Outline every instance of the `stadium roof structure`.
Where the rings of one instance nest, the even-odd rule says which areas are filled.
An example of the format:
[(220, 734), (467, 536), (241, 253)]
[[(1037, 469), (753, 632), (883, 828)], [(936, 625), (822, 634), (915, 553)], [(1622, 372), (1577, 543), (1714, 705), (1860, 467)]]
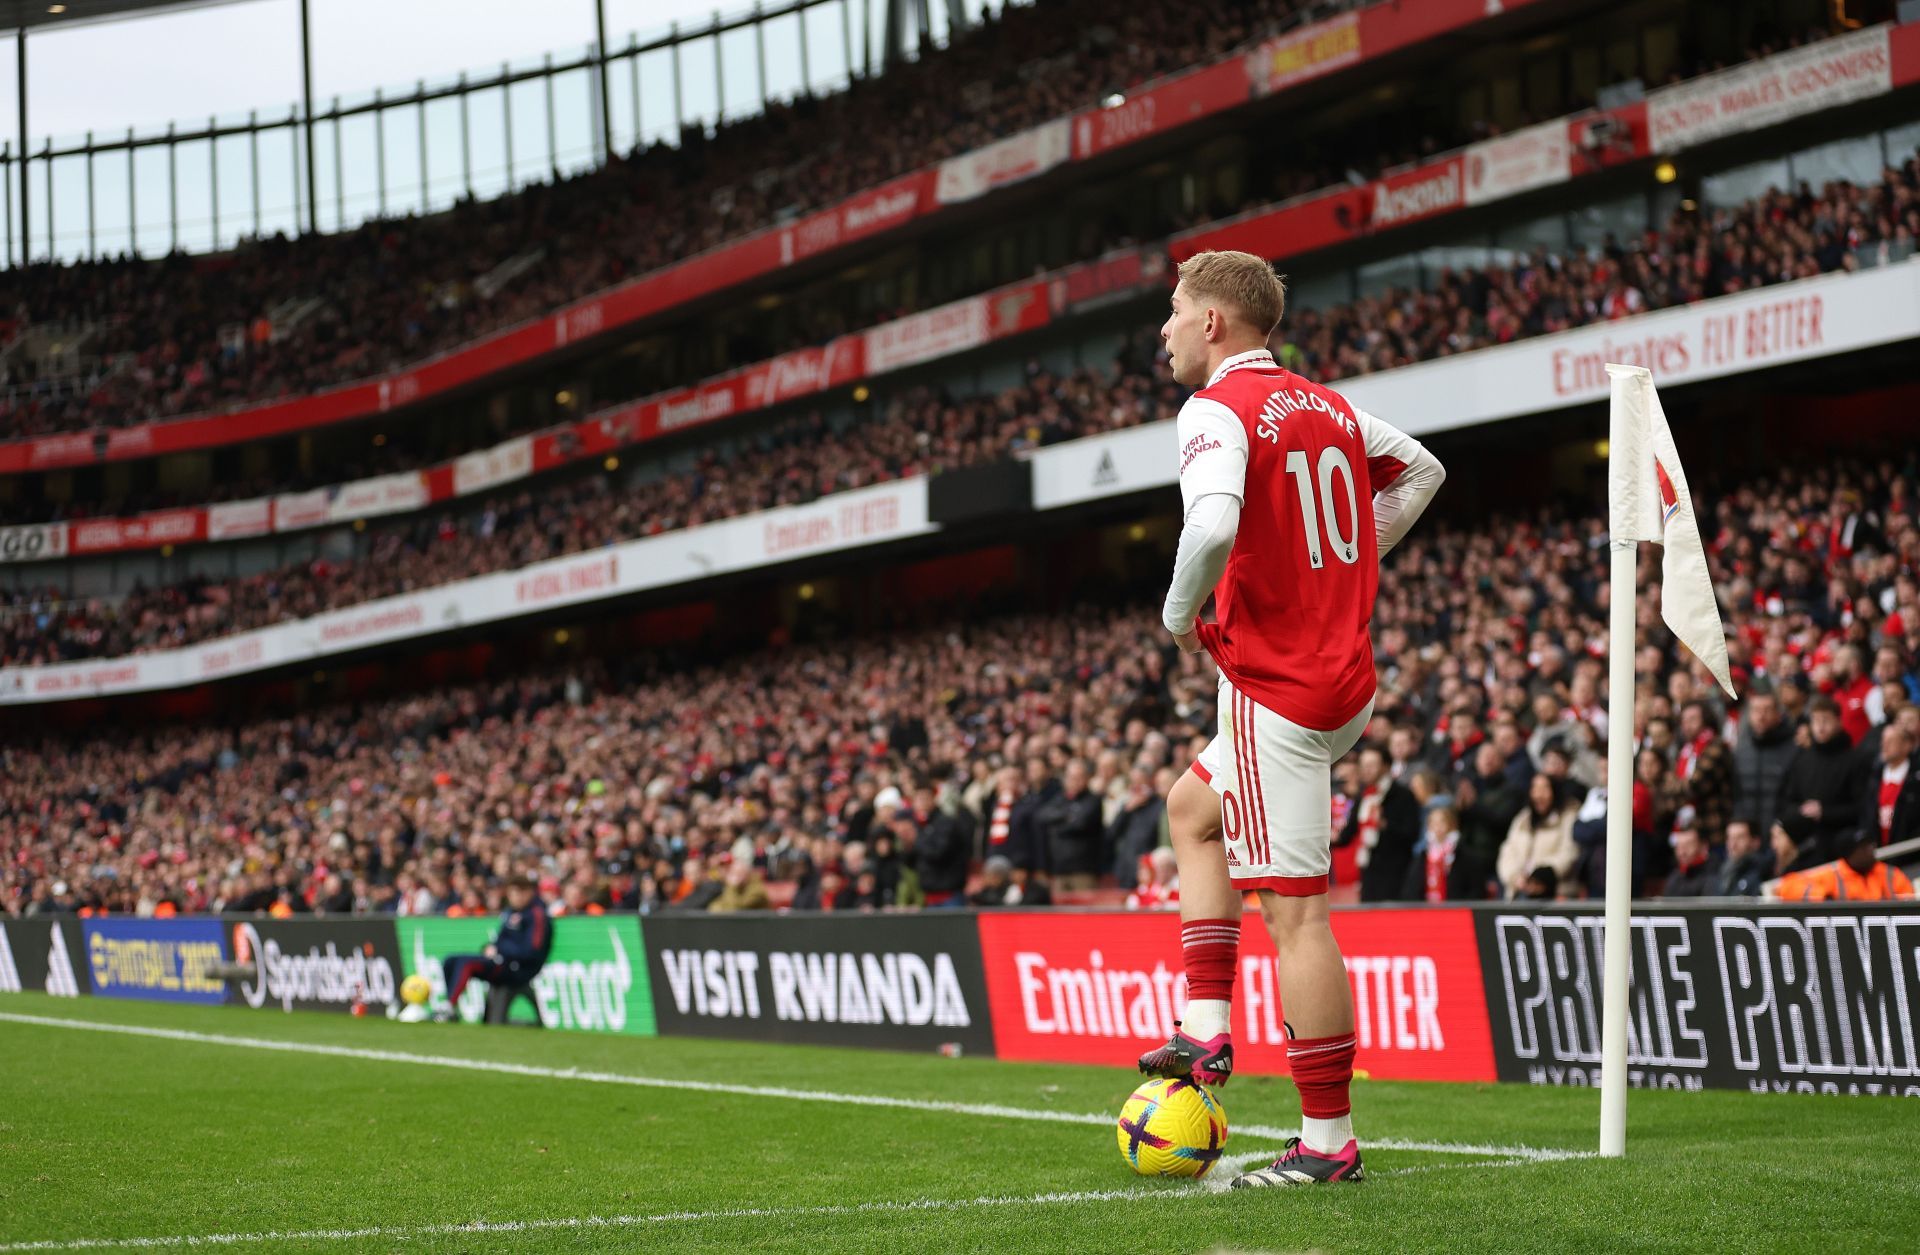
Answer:
[[(30, 31), (99, 24), (120, 19), (246, 2), (242, 0), (0, 0), (0, 30), (16, 33), (18, 152), (30, 154), (28, 100)], [(309, 14), (310, 0), (299, 0), (299, 38), (303, 70), (302, 93), (310, 132), (312, 112), (311, 36)], [(31, 238), (31, 219), (27, 189), (27, 161), (18, 165), (20, 185), (20, 228), (24, 251)], [(313, 185), (312, 141), (309, 134), (307, 156), (309, 186)]]
[(65, 4), (51, 0), (0, 0), (0, 31), (38, 30), (60, 26), (94, 24), (130, 17), (153, 15), (166, 12), (245, 2), (245, 0), (66, 0)]
[[(0, 0), (0, 32), (16, 34), (17, 150), (25, 158), (16, 163), (0, 157), (0, 181), (19, 180), (19, 218), (23, 257), (30, 250), (32, 237), (30, 202), (26, 187), (32, 154), (29, 142), (30, 33), (97, 24), (126, 19), (245, 3), (251, 0)], [(833, 0), (753, 0), (752, 7), (727, 17), (716, 7), (711, 25), (683, 30), (674, 25), (666, 36), (636, 50), (644, 52), (698, 38), (720, 39), (720, 34), (827, 3)], [(298, 0), (297, 30), (301, 68), (300, 101), (307, 131), (305, 147), (306, 186), (317, 187), (312, 130), (314, 115), (311, 14), (316, 0)], [(921, 31), (927, 30), (926, 13), (930, 0), (886, 0), (886, 57), (889, 64), (906, 49), (911, 33), (904, 3), (918, 4)], [(607, 75), (606, 0), (592, 0), (598, 37), (599, 105), (602, 151), (611, 151), (612, 141)], [(954, 30), (968, 27), (965, 0), (941, 0)], [(318, 232), (318, 200), (308, 197), (306, 230)], [(41, 159), (52, 160), (51, 142)]]

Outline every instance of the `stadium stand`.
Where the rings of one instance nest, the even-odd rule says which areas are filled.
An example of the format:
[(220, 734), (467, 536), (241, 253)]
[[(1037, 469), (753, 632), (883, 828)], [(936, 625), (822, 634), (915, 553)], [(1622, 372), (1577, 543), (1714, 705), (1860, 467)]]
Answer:
[[(706, 134), (695, 130), (575, 179), (461, 207), (430, 220), (383, 220), (340, 235), (268, 240), (214, 260), (186, 256), (13, 270), (0, 280), (0, 305), (12, 310), (15, 331), (41, 318), (99, 325), (95, 356), (131, 355), (131, 365), (86, 386), (15, 390), (0, 416), (0, 437), (28, 436), (214, 410), (247, 401), (302, 393), (403, 365), (737, 237), (1090, 104), (1108, 93), (1220, 56), (1308, 8), (1320, 16), (1355, 6), (1342, 0), (1232, 0), (1212, 7), (1204, 24), (1169, 6), (1132, 10), (1122, 18), (1094, 0), (1010, 9), (899, 73), (857, 82), (843, 94), (798, 99)], [(266, 311), (302, 295), (324, 295), (323, 308), (290, 330), (277, 331)], [(527, 249), (541, 240), (545, 258), (497, 290), (480, 279)], [(767, 180), (769, 152), (796, 155)]]
[[(538, 560), (921, 472), (983, 464), (1038, 445), (1167, 417), (1179, 399), (1155, 361), (1151, 329), (1141, 329), (1109, 371), (1083, 371), (1059, 378), (1037, 371), (1019, 388), (991, 397), (956, 399), (916, 390), (895, 398), (877, 421), (834, 432), (815, 415), (790, 419), (761, 434), (740, 457), (709, 450), (698, 467), (617, 492), (599, 475), (558, 488), (490, 498), (474, 508), (380, 527), (367, 555), (357, 562), (315, 561), (235, 581), (203, 580), (134, 592), (121, 600), (67, 600), (55, 592), (14, 591), (0, 599), (0, 663), (67, 661), (167, 648)], [(1920, 236), (1920, 156), (1868, 187), (1840, 183), (1773, 192), (1735, 211), (1677, 212), (1664, 228), (1588, 256), (1535, 254), (1506, 267), (1446, 273), (1431, 291), (1398, 290), (1324, 311), (1291, 314), (1278, 349), (1282, 362), (1329, 381), (1858, 265), (1855, 251), (1885, 240), (1909, 249)]]
[[(1129, 887), (1139, 856), (1158, 841), (1157, 799), (1212, 725), (1212, 666), (1172, 652), (1149, 603), (1045, 614), (967, 615), (929, 628), (824, 645), (778, 647), (697, 667), (660, 655), (610, 669), (602, 663), (230, 726), (110, 733), (80, 741), (15, 732), (0, 752), (0, 907), (10, 912), (66, 910), (493, 911), (503, 870), (533, 859), (568, 909), (690, 909), (830, 900), (845, 908), (901, 903), (954, 867), (922, 865), (920, 838), (935, 823), (966, 829), (970, 860), (998, 852), (1038, 876), (1077, 859)], [(1816, 697), (1831, 694), (1849, 711), (1835, 750), (1862, 771), (1890, 722), (1920, 729), (1920, 456), (1911, 446), (1884, 460), (1841, 458), (1703, 495), (1703, 527), (1727, 617), (1737, 684), (1779, 703), (1786, 732), (1756, 732), (1672, 646), (1641, 659), (1642, 765), (1634, 799), (1637, 880), (1656, 889), (1674, 869), (1670, 833), (1692, 831), (1717, 860), (1732, 819), (1762, 828), (1769, 875), (1833, 856), (1794, 819), (1793, 790), (1745, 765), (1760, 744), (1789, 767)], [(1496, 871), (1536, 850), (1535, 829), (1557, 832), (1558, 895), (1579, 896), (1598, 882), (1605, 609), (1604, 529), (1584, 500), (1559, 513), (1420, 530), (1386, 565), (1375, 623), (1381, 696), (1370, 738), (1428, 815), (1452, 816), (1460, 834), (1437, 893), (1474, 899), (1516, 890)], [(1101, 806), (1101, 833), (1077, 846), (1060, 837), (1059, 781), (1083, 770)], [(1387, 856), (1350, 768), (1335, 820), (1353, 813), (1352, 847)], [(1427, 882), (1410, 880), (1398, 896), (1425, 897)], [(1398, 851), (1424, 870), (1424, 848)], [(1530, 812), (1534, 775), (1548, 781)]]
[[(924, 866), (930, 826), (972, 828), (974, 859), (999, 851), (1038, 876), (1074, 857), (1128, 887), (1159, 796), (1211, 721), (1212, 669), (1168, 652), (1144, 603), (963, 620), (841, 648), (779, 649), (687, 670), (661, 658), (609, 671), (604, 663), (274, 721), (69, 740), (14, 733), (0, 742), (0, 910), (477, 910), (497, 907), (497, 872), (520, 858), (540, 860), (563, 907), (891, 903), (954, 870)], [(40, 320), (95, 324), (94, 350), (120, 367), (98, 379), (14, 380), (0, 406), (0, 438), (133, 423), (302, 393), (396, 367), (1247, 43), (1290, 23), (1358, 7), (1349, 0), (1231, 0), (1202, 25), (1068, 1), (1009, 11), (912, 68), (616, 160), (597, 172), (423, 220), (382, 221), (339, 236), (265, 240), (224, 256), (27, 267), (1, 279), (14, 334)], [(194, 580), (111, 599), (67, 600), (55, 592), (0, 593), (0, 665), (160, 650), (387, 595), (910, 475), (980, 465), (1045, 445), (1165, 417), (1179, 401), (1142, 327), (1107, 368), (1054, 375), (1032, 365), (1020, 387), (977, 398), (902, 388), (867, 421), (835, 430), (817, 413), (783, 418), (619, 488), (597, 473), (374, 525), (365, 554), (230, 581)], [(1711, 888), (1730, 823), (1770, 828), (1788, 794), (1832, 786), (1790, 773), (1780, 739), (1807, 741), (1812, 693), (1841, 699), (1846, 773), (1872, 761), (1883, 727), (1920, 721), (1920, 530), (1913, 450), (1885, 462), (1842, 459), (1711, 495), (1709, 538), (1741, 676), (1776, 691), (1788, 731), (1759, 734), (1670, 654), (1643, 663), (1641, 772), (1633, 800), (1638, 883)], [(1452, 815), (1459, 850), (1438, 891), (1468, 898), (1524, 892), (1544, 849), (1564, 897), (1594, 885), (1603, 552), (1599, 524), (1565, 513), (1423, 532), (1389, 566), (1376, 620), (1383, 689), (1372, 741), (1423, 806), (1418, 855)], [(1290, 317), (1275, 349), (1303, 373), (1333, 381), (1858, 265), (1875, 244), (1904, 256), (1920, 242), (1920, 157), (1872, 184), (1777, 189), (1738, 210), (1679, 210), (1662, 228), (1585, 253), (1533, 255)], [(1051, 846), (1036, 815), (1076, 761), (1101, 800), (1104, 837), (1091, 854)], [(1164, 224), (1169, 230), (1322, 186), (1340, 172), (1306, 152), (1266, 182)], [(196, 501), (265, 495), (462, 451), (380, 453), (309, 480), (234, 477)], [(1350, 763), (1333, 817), (1355, 852), (1388, 840)], [(1831, 853), (1838, 834), (1793, 823), (1758, 838), (1775, 871)], [(787, 327), (771, 352), (852, 330), (844, 309), (820, 308)], [(1372, 172), (1473, 137), (1434, 134), (1351, 166)], [(482, 280), (535, 237), (547, 256), (498, 288)], [(322, 297), (296, 328), (263, 315), (292, 294)], [(769, 150), (810, 154), (778, 180), (752, 180)], [(1825, 36), (1760, 37), (1749, 59)], [(49, 518), (45, 503), (11, 503), (8, 521)], [(1078, 242), (1089, 256), (1115, 241), (1097, 230)], [(530, 431), (541, 419), (522, 415), (491, 434)], [(1673, 80), (1721, 67), (1695, 58)]]
[[(437, 217), (382, 220), (339, 235), (266, 239), (217, 258), (173, 256), (16, 268), (0, 279), (7, 340), (44, 319), (87, 330), (89, 358), (112, 365), (83, 377), (37, 378), (18, 372), (0, 392), (0, 440), (127, 425), (297, 395), (402, 367), (694, 254), (1172, 72), (1207, 62), (1302, 17), (1321, 19), (1358, 6), (1357, 0), (1236, 0), (1212, 8), (1203, 34), (1168, 8), (1130, 12), (1116, 29), (1102, 5), (1073, 2), (1008, 10), (900, 74), (855, 83), (845, 94), (803, 98), (721, 127), (711, 137), (690, 128), (677, 148), (661, 143), (585, 175), (483, 202), (469, 202)], [(1355, 169), (1374, 173), (1495, 132), (1481, 125), (1396, 146), (1367, 160), (1343, 148), (1337, 162), (1310, 142), (1291, 146), (1285, 163), (1232, 200), (1168, 216), (1162, 226), (1173, 231), (1315, 189)], [(852, 330), (842, 311), (820, 308), (760, 349), (770, 355)], [(1820, 29), (1778, 34), (1763, 24), (1746, 60), (1827, 38)], [(1076, 239), (1076, 256), (1092, 257), (1126, 237), (1098, 227)], [(775, 180), (764, 179), (767, 151), (808, 152)], [(1720, 60), (1695, 59), (1671, 81), (1724, 67)], [(272, 310), (305, 307), (299, 320), (276, 325)], [(507, 266), (530, 255), (526, 241), (540, 240), (538, 264)], [(912, 313), (920, 304), (908, 297), (891, 313)], [(490, 277), (503, 267), (515, 273), (499, 284)]]
[[(878, 1247), (926, 1210), (980, 1255), (1122, 1222), (1135, 1246), (1263, 1248), (1272, 1226), (1213, 1192), (1386, 1176), (1339, 1244), (1393, 1252), (1411, 1230), (1498, 1246), (1486, 1217), (1549, 1176), (1556, 1204), (1516, 1247), (1590, 1246), (1597, 1215), (1676, 1249), (1751, 1224), (1766, 1105), (1852, 1154), (1769, 1184), (1759, 1246), (1920, 1247), (1920, 1214), (1830, 1204), (1887, 1194), (1881, 1163), (1914, 1141), (1885, 1103), (1816, 1112), (1821, 1096), (1920, 1096), (1920, 807), (1920, 0), (1219, 0), (1139, 6), (1087, 0), (734, 0), (553, 15), (527, 5), (477, 31), (493, 64), (444, 79), (447, 23), (325, 6), (288, 6), (96, 0), (16, 11), (19, 136), (0, 147), (0, 1029), (22, 1207), (0, 1212), (0, 1250), (338, 1242), (615, 1246), (624, 1230), (715, 1246)], [(300, 103), (178, 108), (180, 64), (136, 74), (163, 43), (232, 94), (222, 64), (299, 71)], [(58, 56), (80, 45), (140, 116), (77, 115)], [(1113, 1129), (1126, 1170), (1058, 1151)], [(92, 260), (97, 241), (172, 254)], [(1474, 1086), (1465, 1128), (1443, 1083)]]

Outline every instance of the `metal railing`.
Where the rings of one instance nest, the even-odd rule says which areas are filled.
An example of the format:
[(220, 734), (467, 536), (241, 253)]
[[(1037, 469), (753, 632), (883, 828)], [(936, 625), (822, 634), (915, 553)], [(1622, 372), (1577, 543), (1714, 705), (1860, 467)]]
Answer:
[[(894, 36), (898, 8), (915, 0), (757, 0), (750, 11), (643, 40), (631, 34), (623, 48), (588, 44), (582, 53), (440, 82), (315, 105), (310, 115), (298, 104), (153, 132), (44, 141), (22, 156), (17, 141), (0, 141), (0, 255), (6, 263), (226, 249), (249, 237), (348, 229), (371, 218), (439, 212), (464, 199), (490, 197), (598, 167), (613, 153), (681, 141), (683, 134), (760, 112), (772, 101), (841, 89), (875, 71), (876, 15), (883, 25), (882, 50)], [(21, 229), (23, 196), (30, 200), (30, 239)], [(782, 64), (769, 73), (769, 47)]]

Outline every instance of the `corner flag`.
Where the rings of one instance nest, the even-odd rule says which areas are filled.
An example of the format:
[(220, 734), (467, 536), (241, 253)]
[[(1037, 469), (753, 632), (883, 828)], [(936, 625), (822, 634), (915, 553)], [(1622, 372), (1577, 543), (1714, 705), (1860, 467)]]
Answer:
[(1638, 542), (1649, 541), (1663, 545), (1661, 614), (1669, 629), (1707, 667), (1730, 697), (1735, 697), (1724, 633), (1687, 482), (1648, 369), (1608, 363), (1611, 386), (1609, 445), (1609, 523), (1611, 562), (1609, 622), (1608, 747), (1600, 1154), (1611, 1157), (1624, 1155), (1627, 1081), (1632, 879), (1631, 797), (1633, 784), (1637, 561)]
[(1610, 533), (1614, 540), (1649, 541), (1663, 545), (1661, 613), (1670, 631), (1706, 666), (1729, 697), (1735, 699), (1724, 633), (1687, 482), (1663, 411), (1646, 367), (1607, 365), (1612, 384), (1609, 449)]

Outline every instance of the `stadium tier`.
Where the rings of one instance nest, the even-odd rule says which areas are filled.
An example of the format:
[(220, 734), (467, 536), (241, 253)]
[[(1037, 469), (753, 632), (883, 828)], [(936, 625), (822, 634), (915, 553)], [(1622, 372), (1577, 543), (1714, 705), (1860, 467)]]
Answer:
[[(460, 512), (377, 526), (366, 551), (348, 560), (316, 559), (235, 580), (196, 579), (132, 592), (120, 600), (76, 599), (48, 589), (12, 589), (0, 604), (0, 662), (19, 667), (168, 649), (613, 544), (908, 477), (989, 464), (1044, 445), (1162, 419), (1178, 400), (1163, 370), (1155, 371), (1152, 328), (1138, 328), (1112, 365), (1055, 378), (1043, 371), (998, 394), (967, 399), (904, 390), (873, 419), (833, 430), (817, 415), (787, 419), (730, 451), (706, 450), (693, 465), (620, 488), (603, 476), (483, 498)], [(1393, 291), (1328, 310), (1307, 308), (1291, 315), (1277, 345), (1279, 359), (1312, 377), (1338, 382), (1597, 322), (1619, 323), (1619, 337), (1631, 339), (1634, 315), (1857, 267), (1860, 255), (1883, 242), (1909, 248), (1920, 235), (1920, 157), (1911, 155), (1876, 185), (1776, 191), (1732, 212), (1678, 211), (1663, 228), (1588, 256), (1535, 253), (1509, 266), (1444, 273), (1430, 291)]]
[[(49, 525), (0, 531), (0, 564), (68, 554), (108, 553), (305, 530), (436, 505), (497, 487), (505, 480), (623, 453), (627, 447), (919, 365), (985, 343), (1056, 326), (1161, 283), (1158, 245), (1063, 269), (705, 380), (592, 411), (588, 419), (558, 423), (567, 411), (682, 380), (694, 359), (660, 351), (687, 343), (744, 347), (739, 330), (761, 328), (773, 316), (796, 314), (788, 340), (920, 304), (951, 285), (926, 276), (869, 281), (896, 299), (862, 312), (840, 295), (795, 296), (763, 316), (766, 302), (716, 315), (727, 331), (644, 338), (541, 381), (407, 415), (340, 425), (339, 408), (327, 403), (329, 429), (202, 455), (199, 466), (152, 457), (205, 423), (170, 424), (160, 438), (88, 443), (83, 457), (108, 461), (66, 476), (0, 479), (0, 523)], [(1357, 224), (1363, 235), (1410, 225), (1449, 226), (1454, 215), (1477, 208), (1480, 216), (1558, 176), (1586, 180), (1647, 151), (1646, 112), (1629, 109), (1571, 118), (1427, 162), (1361, 189), (1338, 189), (1183, 233), (1169, 242), (1175, 257), (1210, 246), (1246, 247), (1314, 269), (1309, 253), (1336, 244)], [(1311, 145), (1288, 146), (1290, 185), (1313, 186), (1312, 170), (1382, 128), (1332, 121)], [(1649, 211), (1620, 208), (1616, 178), (1590, 188), (1605, 213), (1575, 236), (1587, 248), (1639, 234)], [(1797, 177), (1868, 179), (1876, 163), (1814, 155)], [(1820, 48), (1822, 61), (1846, 62), (1893, 38), (1883, 28)], [(1655, 94), (1657, 117), (1677, 112), (1703, 85), (1680, 82)], [(1790, 76), (1804, 50), (1764, 58), (1752, 73), (1771, 82)], [(1668, 145), (1741, 130), (1739, 119), (1689, 131), (1666, 126)], [(1620, 152), (1588, 143), (1607, 117), (1619, 121)], [(1902, 255), (1910, 227), (1890, 224), (1878, 258)], [(59, 464), (73, 448), (35, 445), (30, 463)], [(1162, 212), (1139, 217), (1119, 236), (1170, 223)], [(379, 392), (377, 411), (415, 391), (404, 383)], [(1097, 224), (1083, 244), (1115, 239), (1114, 224)], [(1890, 132), (1886, 150), (1897, 155), (1911, 139)], [(1503, 253), (1527, 246), (1527, 226), (1510, 245), (1502, 233)], [(1324, 304), (1322, 284), (1308, 288), (1305, 304)], [(229, 339), (228, 350), (242, 354), (244, 336)], [(1553, 150), (1570, 168), (1556, 177)], [(111, 592), (135, 578), (126, 567)], [(1418, 283), (1436, 282), (1431, 263)], [(1371, 269), (1404, 278), (1391, 264)], [(937, 272), (938, 250), (924, 253)], [(1406, 278), (1420, 267), (1409, 254)]]
[[(30, 370), (20, 361), (5, 421), (21, 439), (0, 448), (0, 468), (79, 465), (219, 445), (381, 414), (565, 352), (709, 295), (859, 246), (924, 216), (963, 210), (975, 198), (1063, 168), (1062, 176), (1196, 120), (1272, 100), (1324, 75), (1351, 77), (1376, 59), (1433, 55), (1419, 41), (1442, 31), (1474, 39), (1476, 23), (1527, 19), (1528, 5), (1489, 15), (1477, 6), (1451, 2), (1403, 22), (1385, 5), (1327, 19), (1260, 43), (1255, 36), (1292, 12), (1285, 4), (1229, 6), (1211, 36), (1171, 36), (1137, 14), (1110, 40), (1082, 29), (1083, 5), (1017, 10), (956, 46), (955, 90), (939, 75), (908, 90), (887, 80), (730, 127), (686, 150), (662, 147), (578, 180), (460, 209), (432, 220), (382, 222), (342, 237), (264, 242), (219, 259), (32, 268), (17, 276), (15, 333), (49, 322), (64, 362), (93, 362), (81, 375)], [(1187, 190), (1141, 198), (1148, 211), (1061, 226), (1076, 236), (1053, 260), (1091, 253), (1117, 236), (1139, 238), (1324, 182), (1323, 169), (1343, 176), (1370, 162), (1460, 142), (1487, 124), (1428, 126), (1382, 153), (1381, 137), (1407, 125), (1329, 119), (1341, 142), (1284, 143), (1259, 118), (1243, 122), (1255, 162), (1180, 172)], [(1639, 102), (1582, 117), (1575, 165), (1583, 171), (1658, 152), (1673, 152), (1761, 126), (1760, 115), (1680, 122), (1687, 95), (1676, 83)], [(1743, 17), (1745, 26), (1794, 32), (1755, 38), (1693, 13), (1702, 31), (1664, 29), (1649, 43), (1694, 42), (1761, 56), (1804, 43), (1812, 13), (1788, 2)], [(1877, 60), (1879, 76), (1803, 96), (1802, 109), (1870, 99), (1905, 83), (1905, 35), (1881, 26), (1819, 56)], [(756, 331), (735, 348), (772, 352), (845, 325), (841, 309), (761, 307), (715, 335)], [(1524, 150), (1539, 140), (1519, 137), (1466, 155), (1474, 187), (1454, 178), (1456, 204), (1524, 188)], [(1350, 214), (1341, 239), (1407, 223), (1444, 206), (1422, 190), (1423, 207), (1407, 213), (1419, 176), (1391, 174), (1374, 191), (1382, 212)], [(875, 135), (874, 153), (835, 143), (836, 159), (781, 171), (778, 196), (746, 192), (770, 181), (760, 156), (770, 144), (797, 151), (813, 133)], [(869, 301), (895, 311), (952, 295), (967, 283), (949, 277), (931, 299), (911, 291)], [(982, 72), (978, 62), (1016, 41), (1032, 59)], [(788, 224), (687, 261), (666, 264), (768, 222)], [(806, 209), (866, 187), (818, 225)], [(1672, 48), (1657, 63), (1663, 78), (1695, 67)], [(850, 122), (851, 111), (910, 123), (875, 129)], [(1572, 87), (1531, 106), (1590, 104)], [(1153, 74), (1195, 69), (1128, 99)], [(882, 182), (892, 171), (916, 167), (912, 188)], [(907, 90), (937, 98), (938, 108), (896, 99)], [(155, 423), (210, 408), (234, 413)], [(954, 109), (993, 121), (954, 125)], [(1012, 241), (981, 237), (1003, 255)], [(1215, 61), (1223, 43), (1246, 49)], [(1648, 118), (1668, 119), (1654, 137)]]
[[(1088, 37), (1104, 6), (1075, 1), (1007, 10), (904, 72), (856, 84), (846, 93), (807, 99), (640, 153), (581, 178), (454, 210), (434, 221), (381, 221), (343, 235), (263, 242), (214, 265), (192, 259), (38, 267), (9, 274), (3, 301), (16, 309), (16, 331), (44, 321), (98, 327), (90, 355), (131, 360), (89, 386), (42, 398), (18, 394), (0, 422), (0, 434), (17, 437), (97, 426), (116, 427), (305, 392), (393, 370), (627, 280), (885, 184), (888, 180), (1069, 114), (1100, 99), (1237, 48), (1302, 7), (1288, 0), (1237, 0), (1217, 6), (1202, 29), (1171, 8), (1139, 9), (1098, 40)], [(297, 300), (315, 306), (297, 318), (275, 320), (271, 312)], [(789, 153), (789, 161), (769, 167), (768, 153)]]

